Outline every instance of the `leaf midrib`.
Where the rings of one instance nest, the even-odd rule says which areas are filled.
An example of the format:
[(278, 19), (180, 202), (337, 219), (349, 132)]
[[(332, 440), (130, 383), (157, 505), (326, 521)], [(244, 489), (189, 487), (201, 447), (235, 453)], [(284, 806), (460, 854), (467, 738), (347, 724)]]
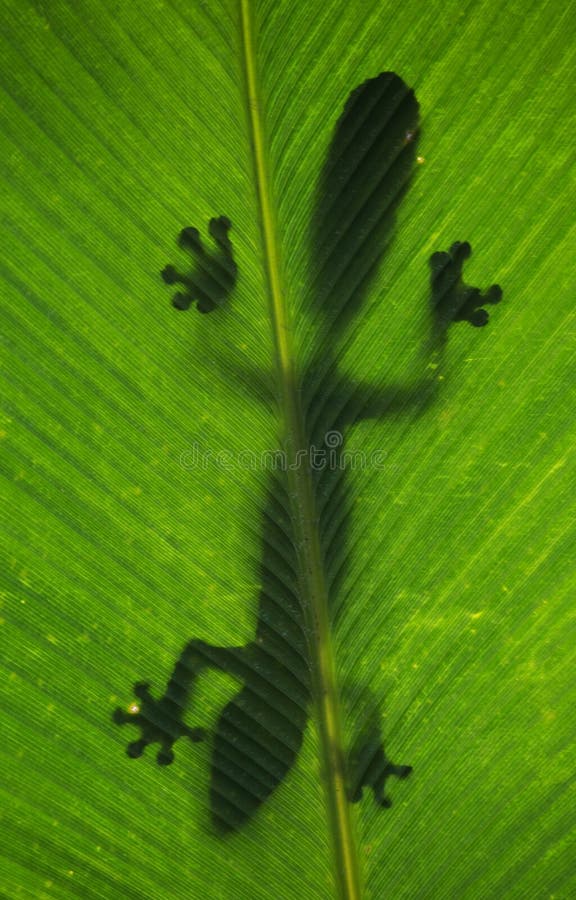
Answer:
[(251, 0), (241, 0), (241, 27), (248, 110), (267, 281), (280, 397), (279, 402), (287, 461), (287, 475), (300, 569), (299, 575), (305, 616), (311, 637), (311, 663), (313, 675), (314, 701), (318, 722), (329, 827), (333, 848), (336, 886), (343, 900), (360, 900), (359, 866), (346, 789), (343, 745), (334, 656), (328, 608), (328, 594), (323, 564), (314, 492), (310, 470), (307, 465), (291, 465), (299, 450), (307, 450), (306, 432), (299, 396), (290, 319), (282, 286), (279, 245), (268, 171), (265, 137), (261, 119)]

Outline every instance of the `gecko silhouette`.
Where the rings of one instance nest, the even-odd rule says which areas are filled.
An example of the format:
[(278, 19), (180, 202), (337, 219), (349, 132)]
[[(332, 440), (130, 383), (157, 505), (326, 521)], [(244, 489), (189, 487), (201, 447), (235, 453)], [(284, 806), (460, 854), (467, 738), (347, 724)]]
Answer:
[[(342, 437), (350, 426), (364, 418), (421, 414), (435, 398), (439, 381), (428, 363), (441, 361), (449, 325), (460, 320), (479, 328), (489, 321), (485, 305), (499, 302), (503, 292), (494, 284), (484, 293), (463, 283), (462, 267), (472, 250), (467, 242), (454, 242), (448, 251), (434, 253), (430, 259), (430, 324), (422, 375), (410, 383), (375, 389), (374, 385), (351, 381), (338, 369), (339, 343), (349, 321), (358, 315), (383, 253), (390, 244), (395, 213), (415, 167), (419, 109), (413, 92), (396, 73), (386, 72), (360, 85), (349, 97), (334, 133), (318, 188), (316, 208), (311, 227), (312, 267), (311, 311), (321, 337), (300, 379), (301, 410), (308, 447), (325, 449), (324, 466), (307, 461), (313, 483), (322, 553), (333, 621), (337, 618), (351, 509)], [(309, 638), (299, 582), (299, 565), (285, 469), (272, 470), (263, 514), (259, 604), (255, 639), (245, 646), (221, 647), (195, 638), (187, 642), (177, 660), (162, 696), (155, 700), (147, 683), (137, 683), (134, 689), (139, 701), (130, 713), (117, 709), (113, 716), (115, 723), (137, 725), (142, 735), (127, 746), (128, 756), (140, 757), (148, 745), (158, 743), (157, 763), (165, 766), (174, 760), (173, 744), (183, 736), (195, 741), (204, 739), (204, 729), (187, 725), (184, 712), (194, 708), (194, 685), (204, 669), (220, 669), (234, 676), (244, 685), (222, 711), (213, 736), (210, 782), (211, 820), (221, 833), (236, 830), (249, 820), (290, 771), (301, 747), (311, 699)], [(162, 272), (165, 282), (183, 284), (188, 292), (174, 297), (174, 306), (184, 310), (197, 300), (199, 312), (211, 312), (224, 302), (236, 279), (236, 268), (228, 235), (229, 219), (211, 219), (209, 230), (218, 245), (215, 255), (207, 257), (195, 228), (182, 231), (179, 243), (196, 254), (200, 274), (182, 276), (171, 265)], [(391, 763), (383, 747), (377, 703), (369, 696), (364, 728), (352, 743), (348, 765), (349, 801), (358, 802), (365, 787), (372, 787), (377, 803), (390, 806), (385, 790), (388, 777), (407, 778), (412, 767)]]
[(187, 310), (194, 301), (198, 311), (204, 313), (212, 312), (225, 301), (235, 285), (237, 274), (237, 267), (233, 257), (232, 246), (228, 233), (231, 227), (231, 221), (223, 215), (210, 220), (208, 229), (217, 246), (216, 254), (206, 254), (198, 229), (194, 227), (186, 227), (180, 233), (178, 241), (180, 247), (191, 251), (197, 262), (195, 270), (189, 275), (180, 274), (173, 265), (167, 265), (162, 271), (161, 275), (166, 284), (179, 284), (186, 288), (186, 291), (176, 293), (173, 298), (173, 306), (180, 310)]

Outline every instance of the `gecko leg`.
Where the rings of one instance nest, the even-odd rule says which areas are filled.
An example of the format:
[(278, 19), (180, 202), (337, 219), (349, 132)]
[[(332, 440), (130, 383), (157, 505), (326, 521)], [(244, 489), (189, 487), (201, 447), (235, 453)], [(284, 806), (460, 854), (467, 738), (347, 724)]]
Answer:
[(134, 692), (138, 700), (128, 710), (116, 709), (111, 717), (116, 725), (134, 724), (141, 730), (141, 738), (128, 744), (126, 753), (132, 758), (140, 758), (150, 744), (161, 744), (156, 758), (159, 765), (170, 765), (174, 759), (173, 745), (180, 737), (188, 737), (192, 742), (202, 741), (206, 734), (202, 728), (190, 727), (182, 719), (196, 678), (205, 668), (218, 668), (240, 677), (245, 676), (244, 648), (231, 648), (213, 647), (200, 640), (192, 640), (185, 646), (176, 663), (162, 697), (155, 699), (151, 694), (149, 684), (142, 682), (134, 684)]

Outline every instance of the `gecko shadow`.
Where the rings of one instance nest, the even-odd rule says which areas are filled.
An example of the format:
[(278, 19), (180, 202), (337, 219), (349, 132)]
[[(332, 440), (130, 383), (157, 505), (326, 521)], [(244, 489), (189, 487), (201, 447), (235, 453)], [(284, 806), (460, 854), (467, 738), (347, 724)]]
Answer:
[[(376, 393), (373, 386), (349, 381), (338, 370), (338, 345), (349, 321), (359, 314), (381, 257), (391, 239), (396, 209), (405, 193), (414, 168), (418, 129), (418, 104), (413, 93), (395, 73), (383, 73), (352, 91), (338, 122), (318, 187), (316, 210), (311, 226), (313, 318), (318, 337), (316, 348), (299, 383), (306, 447), (328, 450), (322, 465), (310, 454), (300, 463), (309, 467), (329, 596), (337, 602), (346, 563), (347, 531), (351, 508), (344, 456), (344, 431), (363, 418), (424, 409), (435, 398), (436, 386), (427, 376)], [(117, 709), (113, 720), (118, 724), (132, 723), (140, 728), (141, 737), (128, 745), (128, 756), (140, 757), (149, 744), (159, 743), (158, 763), (165, 766), (174, 760), (173, 744), (182, 736), (196, 742), (204, 737), (203, 730), (184, 721), (185, 710), (193, 710), (193, 694), (198, 674), (208, 668), (220, 669), (236, 677), (243, 686), (221, 712), (213, 738), (210, 780), (210, 813), (218, 833), (234, 832), (251, 818), (292, 769), (303, 740), (311, 698), (310, 639), (305, 612), (306, 597), (301, 596), (298, 552), (286, 470), (271, 471), (263, 517), (259, 599), (255, 639), (245, 646), (220, 647), (195, 638), (187, 642), (175, 664), (164, 694), (156, 701), (145, 683), (135, 685), (138, 701), (131, 714)], [(427, 355), (440, 358), (449, 324), (458, 319), (480, 326), (488, 319), (481, 306), (499, 300), (502, 292), (495, 285), (485, 294), (462, 283), (462, 265), (471, 252), (468, 244), (457, 242), (445, 253), (434, 254), (430, 262), (430, 335)], [(390, 775), (405, 779), (411, 767), (394, 765), (387, 759), (382, 745), (378, 708), (372, 701), (361, 734), (353, 742), (349, 766), (349, 800), (358, 801), (365, 786), (373, 787), (376, 801), (386, 807), (385, 782)], [(199, 299), (196, 285), (188, 284), (190, 298)]]
[[(454, 322), (467, 322), (477, 327), (487, 324), (489, 316), (483, 306), (500, 301), (503, 292), (496, 284), (484, 292), (463, 283), (462, 267), (472, 250), (467, 242), (455, 242), (447, 252), (435, 252), (430, 259), (429, 335), (421, 357), (420, 371), (410, 383), (388, 385), (383, 390), (370, 383), (349, 380), (338, 368), (339, 349), (349, 321), (358, 316), (369, 292), (384, 252), (392, 243), (396, 211), (407, 190), (415, 168), (419, 130), (419, 107), (413, 92), (396, 73), (387, 72), (367, 81), (351, 93), (335, 131), (319, 186), (316, 215), (312, 224), (312, 242), (315, 270), (312, 297), (318, 332), (321, 336), (301, 384), (302, 407), (309, 443), (315, 447), (329, 447), (327, 465), (313, 470), (320, 529), (331, 596), (337, 604), (344, 573), (351, 502), (343, 436), (351, 426), (366, 419), (421, 413), (435, 400), (439, 384), (429, 363), (441, 364), (449, 326)], [(378, 302), (387, 303), (386, 294)]]
[(187, 275), (180, 273), (171, 263), (163, 269), (161, 275), (166, 284), (172, 285), (177, 284), (181, 285), (186, 289), (175, 294), (172, 301), (174, 308), (186, 311), (195, 301), (197, 310), (202, 313), (212, 312), (224, 303), (234, 287), (237, 276), (237, 266), (233, 257), (233, 249), (228, 233), (232, 226), (230, 221), (225, 215), (210, 219), (208, 230), (216, 245), (216, 251), (211, 254), (207, 253), (202, 242), (198, 229), (194, 227), (186, 227), (179, 233), (178, 244), (181, 248), (190, 252), (197, 266)]
[(346, 709), (354, 711), (355, 719), (361, 723), (348, 748), (347, 759), (348, 792), (350, 801), (356, 803), (362, 799), (364, 788), (368, 787), (372, 788), (374, 800), (378, 805), (388, 808), (393, 804), (386, 792), (386, 781), (392, 777), (402, 780), (408, 777), (412, 771), (412, 766), (394, 764), (386, 757), (382, 737), (381, 709), (373, 692), (364, 684), (355, 681), (346, 685), (341, 693), (341, 702)]

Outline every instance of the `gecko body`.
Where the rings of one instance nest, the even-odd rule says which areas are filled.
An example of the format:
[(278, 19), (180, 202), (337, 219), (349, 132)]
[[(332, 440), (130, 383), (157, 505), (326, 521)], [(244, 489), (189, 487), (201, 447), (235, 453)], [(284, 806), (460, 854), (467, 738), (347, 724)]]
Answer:
[[(309, 448), (324, 448), (332, 440), (331, 464), (309, 470), (316, 506), (322, 560), (332, 599), (339, 596), (351, 503), (343, 458), (345, 433), (362, 418), (421, 411), (433, 402), (438, 385), (428, 370), (412, 384), (393, 386), (377, 392), (372, 385), (352, 384), (338, 369), (338, 345), (350, 321), (359, 313), (382, 254), (391, 241), (395, 212), (407, 188), (414, 166), (419, 124), (418, 104), (414, 94), (396, 74), (387, 72), (367, 81), (352, 92), (337, 123), (318, 190), (318, 201), (311, 228), (314, 280), (312, 290), (312, 314), (321, 337), (300, 382), (302, 430)], [(116, 709), (114, 722), (139, 726), (141, 737), (128, 745), (128, 756), (140, 757), (148, 744), (160, 744), (156, 761), (165, 766), (174, 760), (173, 744), (183, 736), (195, 742), (204, 738), (204, 730), (186, 725), (184, 712), (194, 709), (194, 689), (199, 674), (209, 668), (232, 674), (243, 686), (220, 713), (213, 737), (210, 783), (210, 806), (213, 822), (221, 832), (238, 830), (282, 782), (294, 764), (302, 744), (311, 702), (310, 617), (306, 615), (307, 596), (303, 596), (300, 559), (294, 534), (294, 511), (284, 470), (271, 472), (262, 524), (262, 551), (256, 636), (245, 646), (220, 647), (194, 637), (183, 646), (161, 698), (154, 699), (147, 684), (139, 683), (134, 687), (139, 701), (132, 713)], [(430, 260), (430, 334), (426, 354), (437, 361), (442, 357), (449, 325), (460, 320), (480, 328), (489, 320), (485, 305), (499, 302), (502, 292), (496, 284), (484, 292), (463, 283), (462, 268), (472, 249), (467, 242), (455, 242), (447, 252), (434, 253)], [(215, 312), (233, 288), (237, 272), (229, 237), (230, 221), (222, 216), (211, 220), (209, 230), (216, 243), (216, 253), (207, 255), (196, 228), (183, 229), (179, 245), (195, 254), (198, 267), (193, 275), (180, 275), (172, 265), (161, 273), (168, 284), (182, 284), (186, 290), (173, 298), (177, 309), (187, 309), (195, 301), (200, 312)], [(365, 787), (371, 787), (378, 804), (390, 806), (385, 790), (389, 776), (405, 779), (412, 767), (393, 764), (384, 753), (377, 707), (372, 704), (365, 731), (355, 741), (349, 757), (349, 801), (359, 801)]]

